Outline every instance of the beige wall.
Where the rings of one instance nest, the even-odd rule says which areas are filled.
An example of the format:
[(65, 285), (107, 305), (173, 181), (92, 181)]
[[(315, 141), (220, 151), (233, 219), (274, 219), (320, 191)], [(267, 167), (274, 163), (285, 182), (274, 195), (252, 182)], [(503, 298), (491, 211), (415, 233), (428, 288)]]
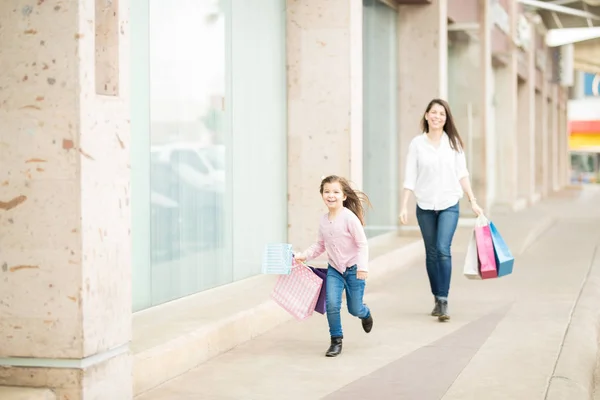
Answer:
[[(25, 357), (33, 365), (55, 365), (58, 359), (72, 359), (67, 369), (0, 367), (0, 384), (53, 387), (73, 399), (131, 399), (127, 342), (131, 338), (130, 219), (129, 194), (129, 53), (127, 21), (128, 3), (121, 0), (116, 19), (99, 32), (109, 39), (95, 39), (95, 1), (85, 0), (69, 4), (19, 1), (1, 4), (0, 58), (7, 73), (0, 75), (0, 124), (3, 128), (0, 134), (0, 244), (1, 252), (0, 358)], [(117, 89), (118, 96), (96, 95), (96, 71), (107, 86)], [(97, 379), (114, 379), (114, 386), (96, 391)], [(95, 51), (101, 51), (105, 64), (95, 66)]]

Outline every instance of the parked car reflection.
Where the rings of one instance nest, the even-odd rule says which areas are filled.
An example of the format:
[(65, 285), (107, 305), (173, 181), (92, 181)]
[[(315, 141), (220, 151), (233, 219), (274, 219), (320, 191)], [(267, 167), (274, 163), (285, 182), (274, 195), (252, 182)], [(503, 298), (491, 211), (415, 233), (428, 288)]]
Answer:
[(214, 249), (223, 246), (223, 199), (225, 184), (225, 157), (224, 146), (204, 146), (193, 143), (176, 143), (160, 146), (153, 146), (151, 150), (151, 187), (156, 196), (152, 203), (152, 253), (153, 261), (167, 261), (180, 258), (188, 253), (206, 249)]

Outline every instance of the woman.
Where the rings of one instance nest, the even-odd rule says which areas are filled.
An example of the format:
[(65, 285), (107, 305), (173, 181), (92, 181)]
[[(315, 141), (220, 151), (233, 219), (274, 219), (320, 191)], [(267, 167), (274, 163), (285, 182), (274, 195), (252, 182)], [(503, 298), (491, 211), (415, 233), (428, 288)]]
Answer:
[(423, 133), (412, 140), (409, 147), (406, 166), (402, 206), (400, 216), (402, 224), (407, 224), (407, 205), (410, 194), (414, 193), (417, 203), (417, 218), (426, 249), (426, 267), (432, 292), (434, 296), (435, 306), (430, 315), (438, 317), (438, 321), (446, 321), (450, 318), (448, 312), (448, 296), (451, 277), (451, 244), (458, 223), (459, 213), (459, 201), (466, 192), (474, 213), (479, 216), (484, 211), (478, 206), (470, 184), (465, 155), (463, 151), (464, 145), (455, 125), (447, 102), (440, 99), (434, 99), (428, 105), (421, 122)]

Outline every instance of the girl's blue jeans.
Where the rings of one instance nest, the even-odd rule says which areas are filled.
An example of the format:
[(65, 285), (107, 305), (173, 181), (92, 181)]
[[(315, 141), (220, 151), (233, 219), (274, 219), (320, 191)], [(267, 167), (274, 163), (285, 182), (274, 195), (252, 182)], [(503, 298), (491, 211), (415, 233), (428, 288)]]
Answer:
[(451, 245), (453, 237), (457, 227), (459, 215), (459, 203), (446, 209), (442, 210), (423, 210), (417, 206), (417, 219), (424, 241), (426, 253), (426, 267), (429, 279), (431, 290), (436, 299), (447, 299), (449, 292), (452, 268), (451, 255)]
[(356, 265), (349, 268), (342, 274), (333, 267), (329, 265), (327, 273), (326, 288), (326, 308), (330, 334), (331, 338), (343, 338), (343, 334), (341, 322), (341, 313), (342, 294), (345, 289), (346, 293), (346, 297), (349, 314), (362, 319), (370, 317), (370, 310), (363, 302), (363, 298), (366, 282), (357, 278), (357, 269)]

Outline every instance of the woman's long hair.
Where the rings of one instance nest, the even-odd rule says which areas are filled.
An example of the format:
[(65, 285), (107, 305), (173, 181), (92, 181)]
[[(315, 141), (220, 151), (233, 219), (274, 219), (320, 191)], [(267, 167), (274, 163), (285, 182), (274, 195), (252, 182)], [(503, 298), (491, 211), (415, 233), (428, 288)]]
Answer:
[(365, 225), (364, 217), (365, 211), (365, 206), (370, 206), (371, 204), (367, 195), (360, 191), (353, 189), (347, 179), (335, 175), (331, 175), (323, 179), (320, 185), (320, 193), (323, 195), (324, 185), (329, 183), (339, 182), (343, 193), (346, 197), (342, 205), (352, 211), (359, 219), (362, 225)]
[(456, 127), (450, 108), (449, 104), (445, 101), (441, 99), (433, 99), (429, 103), (423, 116), (421, 122), (421, 130), (427, 133), (429, 132), (429, 125), (427, 120), (425, 116), (431, 109), (435, 104), (442, 106), (445, 110), (446, 118), (445, 124), (443, 128), (450, 140), (450, 144), (452, 149), (456, 151), (460, 152), (464, 150), (464, 144)]

